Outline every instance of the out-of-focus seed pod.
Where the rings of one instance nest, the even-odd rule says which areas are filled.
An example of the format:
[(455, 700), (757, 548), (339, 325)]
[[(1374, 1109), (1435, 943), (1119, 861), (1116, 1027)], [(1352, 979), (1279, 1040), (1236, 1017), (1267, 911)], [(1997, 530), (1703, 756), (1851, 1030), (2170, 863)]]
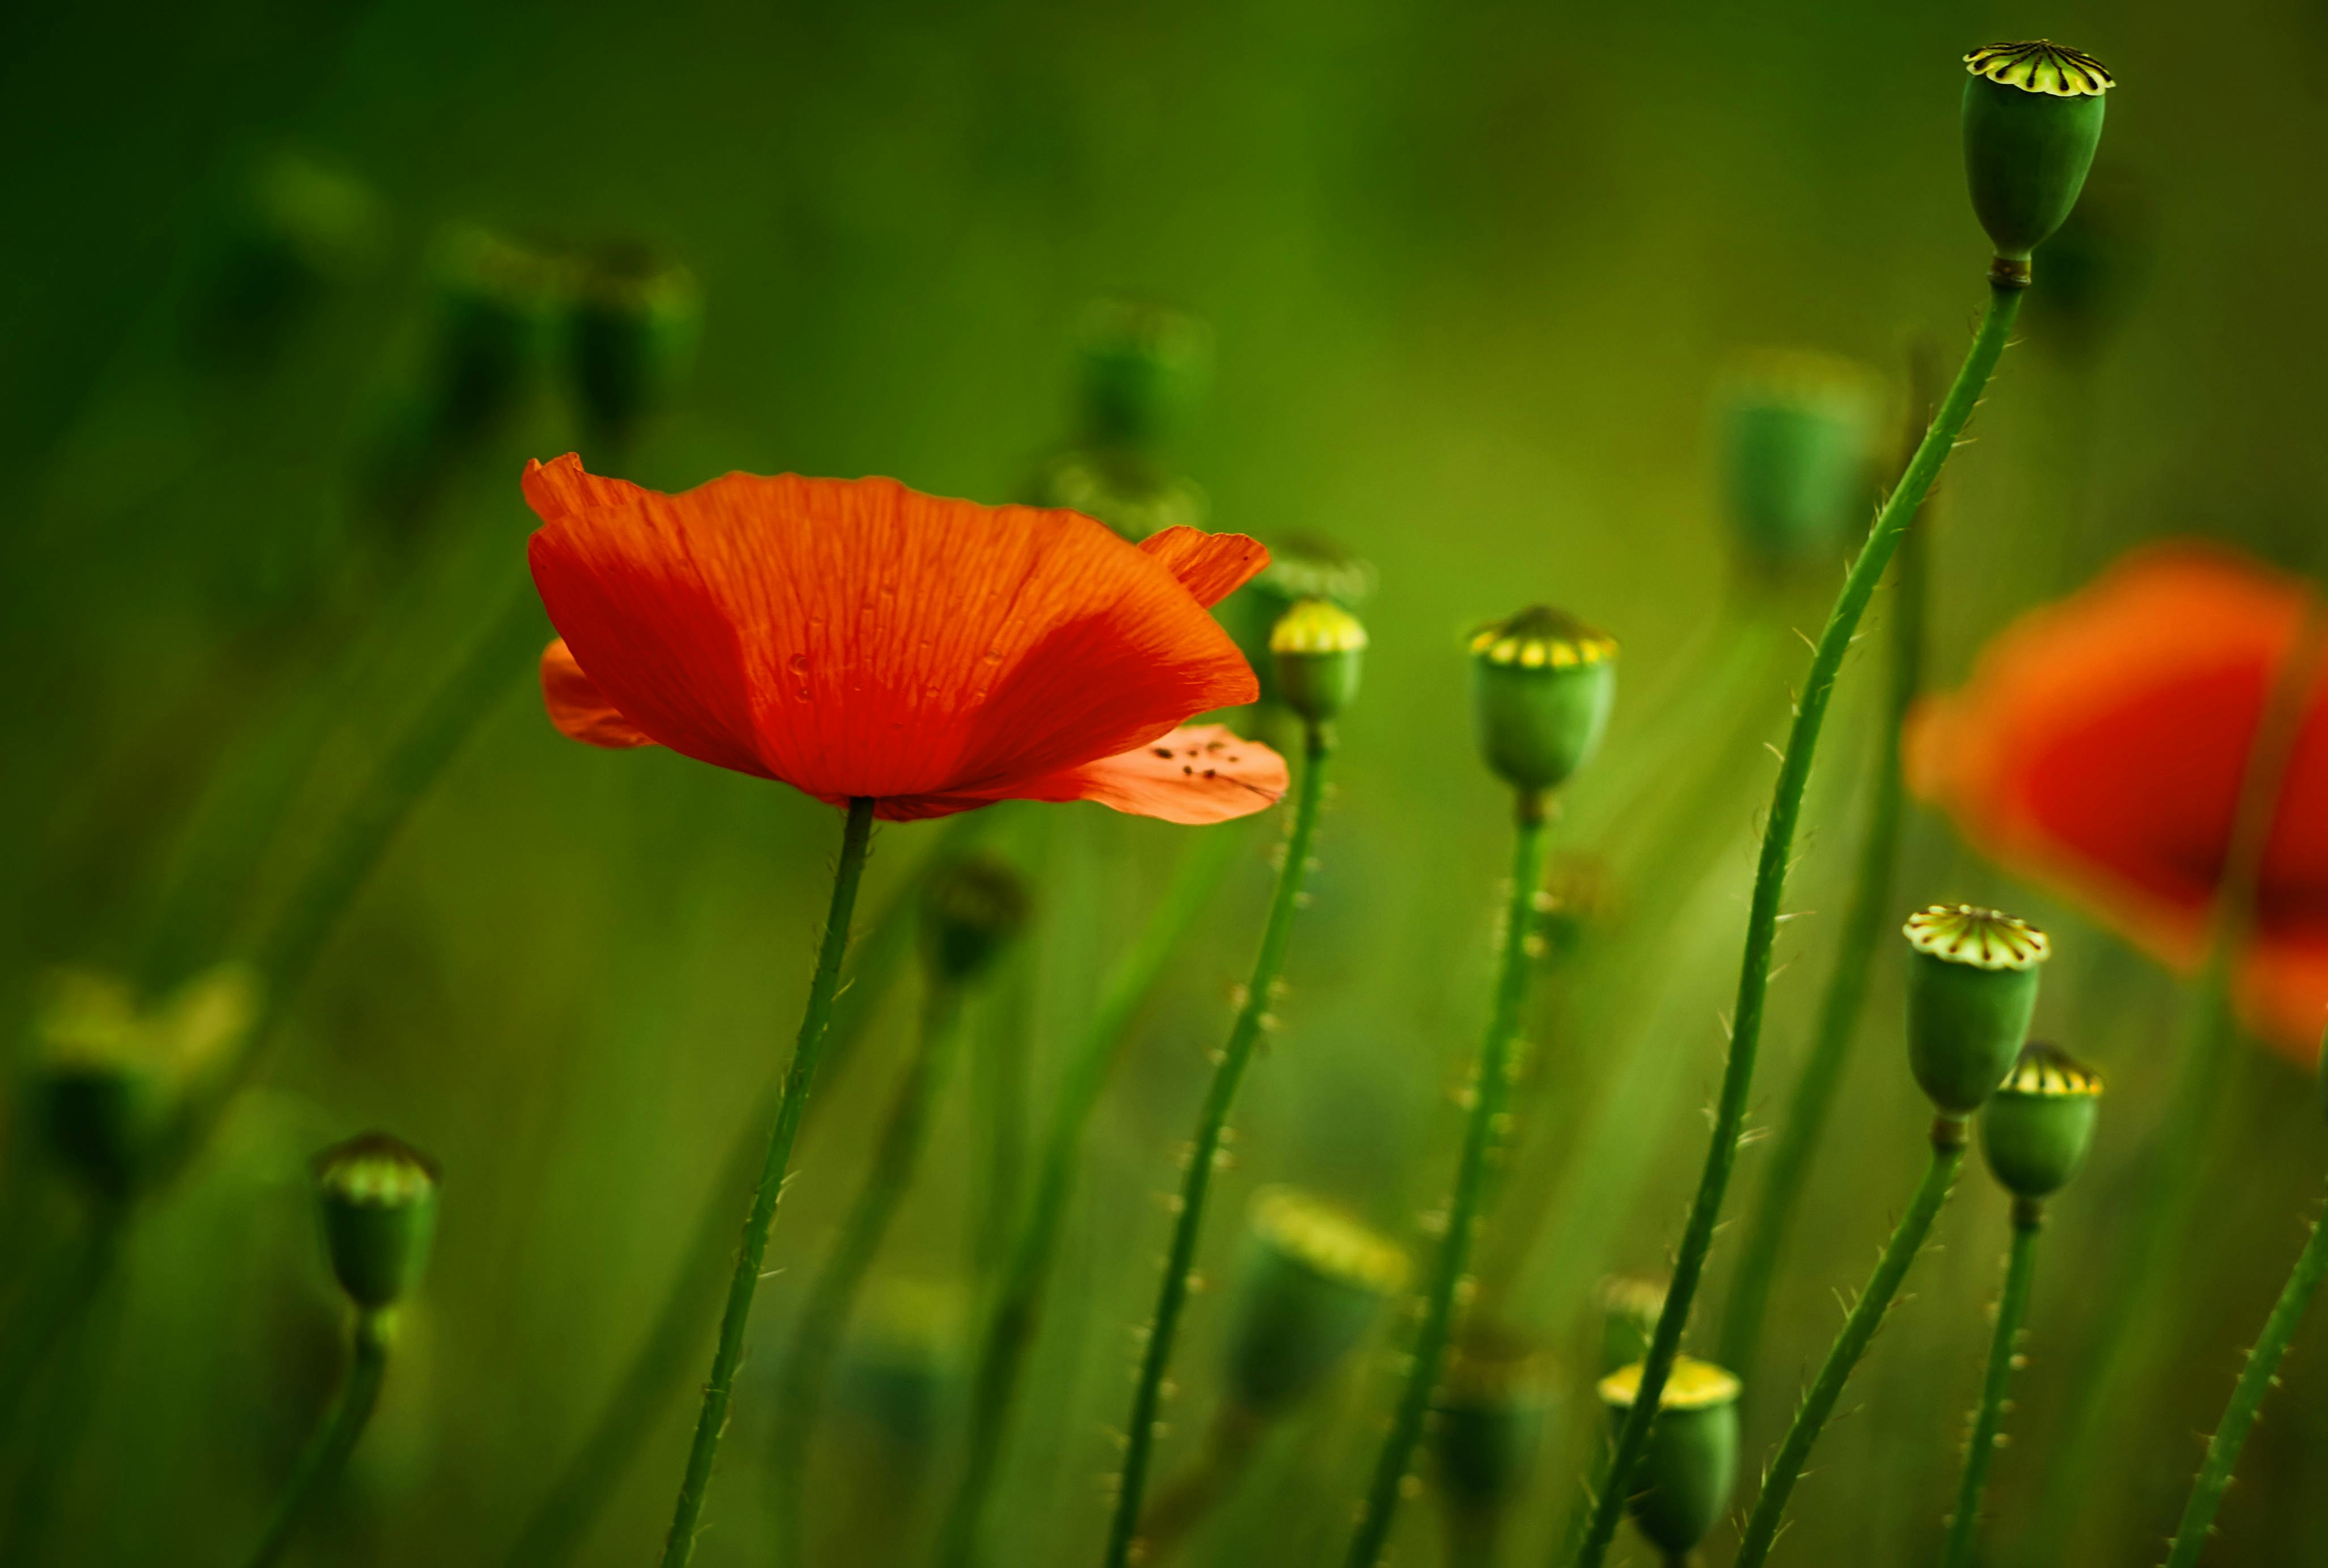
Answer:
[(1326, 600), (1355, 614), (1363, 610), (1374, 595), (1377, 577), (1373, 566), (1338, 542), (1318, 535), (1296, 533), (1272, 544), (1270, 566), (1220, 606), (1216, 613), (1260, 678), (1263, 704), (1279, 702), (1274, 662), (1269, 651), (1269, 636), (1280, 620), (1298, 604), (1310, 599)]
[(587, 257), (575, 268), (568, 346), (579, 409), (595, 441), (619, 449), (629, 446), (642, 422), (667, 406), (693, 363), (700, 335), (701, 305), (699, 286), (690, 271), (642, 246), (623, 244)]
[(929, 1281), (878, 1279), (870, 1283), (837, 1368), (836, 1393), (842, 1406), (887, 1442), (915, 1456), (930, 1456), (949, 1429), (949, 1413), (957, 1394), (961, 1371), (959, 1355), (969, 1310), (964, 1291), (956, 1284)]
[[(1738, 1403), (1741, 1384), (1734, 1375), (1713, 1364), (1681, 1355), (1674, 1361), (1651, 1431), (1647, 1451), (1634, 1476), (1630, 1511), (1640, 1532), (1671, 1559), (1680, 1560), (1694, 1551), (1726, 1509), (1735, 1481), (1740, 1438)], [(1610, 1375), (1598, 1386), (1617, 1427), (1621, 1428), (1638, 1391), (1642, 1367), (1637, 1363)]]
[(415, 1291), (426, 1268), (436, 1222), (438, 1172), (435, 1163), (397, 1138), (377, 1131), (360, 1135), (319, 1154), (313, 1164), (327, 1254), (342, 1287), (359, 1307), (374, 1311), (394, 1305)]
[(1439, 1484), (1460, 1529), (1476, 1539), (1492, 1539), (1497, 1526), (1528, 1493), (1552, 1410), (1553, 1388), (1549, 1359), (1533, 1341), (1507, 1329), (1485, 1324), (1468, 1327), (1450, 1356), (1435, 1399), (1430, 1442)]
[(925, 953), (935, 977), (953, 984), (967, 983), (986, 971), (1023, 928), (1029, 912), (1030, 897), (1024, 879), (1007, 860), (988, 851), (967, 854), (935, 869), (925, 888), (922, 915)]
[(1233, 1301), (1227, 1354), (1228, 1387), (1234, 1402), (1255, 1413), (1271, 1414), (1302, 1399), (1330, 1376), (1371, 1330), (1385, 1301), (1403, 1288), (1409, 1264), (1402, 1250), (1336, 1207), (1291, 1188), (1272, 1187), (1254, 1195), (1249, 1216), (1249, 1237)]
[(1630, 1274), (1616, 1274), (1602, 1279), (1595, 1293), (1601, 1323), (1600, 1372), (1604, 1376), (1645, 1359), (1659, 1318), (1665, 1307), (1667, 1286), (1663, 1279)]
[(1972, 203), (2001, 260), (2021, 263), (2017, 276), (2024, 284), (2032, 250), (2060, 228), (2078, 200), (2102, 131), (2106, 94), (2115, 81), (2099, 61), (2075, 50), (2041, 41), (1985, 45), (1964, 57), (1969, 74), (1963, 99), (1964, 154)]
[(1073, 447), (1047, 459), (1031, 486), (1035, 504), (1069, 509), (1099, 521), (1122, 536), (1135, 542), (1174, 526), (1204, 527), (1210, 508), (1204, 492), (1193, 483), (1174, 475), (1166, 465), (1135, 450)]
[(1941, 1113), (1967, 1116), (1986, 1102), (2008, 1072), (2026, 1038), (2037, 995), (2040, 966), (2051, 954), (2046, 934), (2020, 920), (1984, 907), (1936, 904), (1910, 916), (1902, 929), (1911, 949), (1908, 986), (1907, 1031), (1911, 1066), (1919, 1084)]
[(1562, 963), (1611, 928), (1621, 916), (1621, 899), (1611, 866), (1605, 859), (1583, 851), (1555, 851), (1544, 887), (1536, 895), (1535, 935), (1541, 939), (1543, 958), (1549, 963)]
[(1769, 352), (1743, 360), (1728, 376), (1721, 396), (1723, 493), (1743, 561), (1759, 576), (1779, 578), (1810, 567), (1824, 570), (1845, 556), (1872, 516), (1873, 446), (1881, 422), (1881, 392), (1875, 378), (1848, 360), (1803, 352)]
[(92, 1195), (110, 1203), (127, 1199), (169, 1164), (184, 1104), (258, 1021), (259, 1001), (255, 978), (241, 966), (225, 964), (196, 977), (151, 1010), (141, 1010), (126, 982), (89, 970), (56, 974), (35, 1021), (31, 1089), (51, 1151), (63, 1169)]
[(2145, 190), (2128, 168), (2104, 161), (2094, 170), (2070, 216), (2046, 244), (2045, 284), (2031, 303), (2037, 326), (2031, 338), (2036, 346), (2086, 363), (2098, 356), (2134, 311), (2148, 282), (2154, 260), (2156, 221)]
[(555, 313), (566, 293), (568, 271), (561, 263), (483, 229), (463, 228), (449, 230), (438, 241), (434, 267), (437, 320), (429, 395), (438, 438), (457, 448), (479, 445), (502, 426), (534, 384), (546, 361)]
[(2099, 1075), (2051, 1044), (2033, 1042), (2023, 1047), (2011, 1070), (1980, 1115), (1983, 1150), (1995, 1179), (2019, 1198), (2043, 1199), (2065, 1186), (2084, 1161), (2092, 1141), (2103, 1083)]
[(1368, 643), (1366, 630), (1355, 615), (1328, 599), (1310, 599), (1298, 604), (1280, 619), (1272, 632), (1270, 642), (1279, 700), (1290, 710), (1310, 723), (1327, 723), (1337, 718), (1356, 695), (1363, 652)]
[(1081, 330), (1083, 427), (1087, 445), (1150, 450), (1202, 395), (1212, 370), (1212, 330), (1198, 318), (1157, 305), (1122, 301), (1102, 301), (1087, 310)]
[(1555, 790), (1592, 756), (1603, 738), (1613, 703), (1618, 646), (1614, 639), (1559, 610), (1536, 605), (1477, 632), (1469, 641), (1476, 728), (1485, 759), (1500, 776), (1524, 793)]
[(192, 354), (207, 363), (231, 369), (256, 369), (272, 362), (323, 299), (377, 263), (386, 229), (384, 205), (374, 189), (350, 173), (296, 151), (278, 149), (239, 165), (219, 207), (213, 238), (196, 270), (186, 303), (183, 324)]

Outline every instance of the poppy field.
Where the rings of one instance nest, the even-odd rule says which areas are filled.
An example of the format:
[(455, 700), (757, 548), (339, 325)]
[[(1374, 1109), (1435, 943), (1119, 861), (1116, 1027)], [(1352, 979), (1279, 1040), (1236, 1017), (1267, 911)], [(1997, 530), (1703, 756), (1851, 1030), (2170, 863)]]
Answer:
[(2328, 130), (2313, 21), (2260, 11), (2210, 42), (2165, 7), (1572, 17), (1507, 7), (936, 8), (304, 7), (270, 2), (146, 19), (44, 14), (1, 64), (2, 490), (7, 496), (0, 912), (0, 1563), (879, 1568), (1892, 1563), (1991, 1568), (2328, 1562), (2328, 551), (2319, 515), (2314, 212), (2290, 182)]

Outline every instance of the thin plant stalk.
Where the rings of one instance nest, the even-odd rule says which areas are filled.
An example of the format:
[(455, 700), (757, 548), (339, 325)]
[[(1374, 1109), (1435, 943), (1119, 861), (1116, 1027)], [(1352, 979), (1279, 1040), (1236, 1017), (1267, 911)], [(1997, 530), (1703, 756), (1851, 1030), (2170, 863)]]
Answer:
[(1942, 1556), (1942, 1568), (1970, 1568), (1987, 1479), (2002, 1434), (2002, 1421), (2031, 1294), (2037, 1241), (2042, 1224), (2042, 1205), (2035, 1200), (2018, 1197), (2013, 1205), (2012, 1236), (2004, 1282), (2000, 1297), (1978, 1408), (1975, 1418), (1957, 1497)]
[[(508, 1568), (543, 1568), (569, 1560), (582, 1545), (616, 1493), (661, 1413), (682, 1384), (688, 1359), (697, 1349), (707, 1306), (735, 1240), (730, 1195), (753, 1184), (766, 1148), (763, 1130), (776, 1120), (787, 1080), (778, 1074), (746, 1117), (699, 1213), (696, 1227), (663, 1302), (581, 1443), (532, 1512), (505, 1560)], [(989, 810), (950, 816), (911, 877), (884, 904), (855, 947), (827, 1032), (820, 1072), (827, 1080), (843, 1066), (910, 950), (915, 910), (931, 870), (958, 856), (985, 827), (993, 813)], [(803, 1116), (808, 1121), (823, 1101), (812, 1101)]]
[(2231, 996), (2232, 968), (2254, 917), (2255, 893), (2288, 763), (2328, 629), (2328, 612), (2312, 606), (2272, 684), (2244, 772), (2214, 910), (2207, 961), (2188, 1000), (2168, 1118), (2136, 1169), (2138, 1185), (2128, 1207), (2127, 1244), (2099, 1297), (2099, 1316), (2083, 1338), (2085, 1349), (2039, 1491), (2051, 1501), (2033, 1522), (2017, 1562), (2032, 1565), (2058, 1563), (2080, 1526), (2109, 1445), (2100, 1417), (2136, 1379), (2147, 1352), (2147, 1312), (2199, 1208), (2200, 1187), (2186, 1175), (2201, 1164), (2216, 1122), (2235, 1032)]
[(33, 1385), (56, 1347), (85, 1316), (113, 1274), (129, 1220), (128, 1211), (117, 1203), (105, 1203), (90, 1215), (81, 1234), (71, 1242), (72, 1255), (33, 1291), (18, 1320), (9, 1322), (0, 1347), (0, 1437), (10, 1434), (18, 1416), (29, 1409)]
[(2021, 288), (1992, 277), (1989, 303), (1963, 363), (1897, 486), (1882, 504), (1815, 647), (1776, 783), (1756, 873), (1728, 1056), (1706, 1159), (1684, 1230), (1666, 1300), (1644, 1364), (1642, 1380), (1611, 1455), (1610, 1470), (1573, 1560), (1578, 1568), (1598, 1568), (1610, 1549), (1672, 1366), (1721, 1215), (1749, 1106), (1780, 905), (1809, 771), (1836, 679), (1869, 600), (1906, 530), (1961, 434), (2003, 352), (2020, 305)]
[(831, 903), (808, 997), (722, 1312), (718, 1342), (661, 1561), (663, 1568), (681, 1568), (690, 1559), (745, 1346), (746, 1329), (793, 1145), (826, 1039), (858, 893), (869, 847), (875, 800), (859, 796), (850, 802)]
[(1176, 1201), (1173, 1229), (1155, 1307), (1143, 1346), (1103, 1560), (1108, 1568), (1125, 1568), (1132, 1554), (1159, 1422), (1165, 1380), (1180, 1318), (1191, 1289), (1203, 1216), (1235, 1091), (1263, 1035), (1274, 1022), (1271, 1009), (1310, 863), (1332, 743), (1328, 727), (1311, 721), (1305, 726), (1305, 764), (1291, 833), (1254, 967), (1204, 1102)]
[(2195, 1568), (2242, 1448), (2308, 1306), (2328, 1273), (2328, 1233), (2314, 1221), (2307, 1240), (2254, 1347), (2249, 1350), (2221, 1422), (2213, 1434), (2184, 1507), (2170, 1551), (2165, 1568)]
[(1010, 959), (999, 984), (992, 987), (972, 1031), (970, 1068), (973, 1122), (978, 1136), (980, 1164), (974, 1182), (972, 1265), (981, 1283), (990, 1281), (1000, 1262), (1018, 1205), (1027, 1144), (1027, 1038), (1033, 1020), (1036, 968), (1031, 953), (1019, 953)]
[(940, 1532), (935, 1559), (944, 1568), (970, 1568), (976, 1561), (994, 1485), (1000, 1471), (1023, 1373), (1040, 1319), (1043, 1294), (1065, 1228), (1084, 1132), (1133, 1018), (1217, 891), (1246, 836), (1236, 824), (1223, 824), (1200, 834), (1136, 943), (1112, 971), (1098, 1007), (1063, 1075), (1040, 1147), (1034, 1187), (982, 1328), (973, 1369), (962, 1471)]
[(1760, 1568), (1778, 1535), (1790, 1495), (1849, 1377), (1873, 1339), (1947, 1198), (1965, 1156), (1967, 1125), (1963, 1120), (1944, 1115), (1935, 1119), (1930, 1138), (1930, 1155), (1924, 1178), (1880, 1256), (1876, 1269), (1851, 1310), (1783, 1440), (1744, 1531), (1733, 1568)]
[(1901, 543), (1893, 587), (1892, 683), (1879, 724), (1873, 793), (1848, 904), (1838, 935), (1835, 960), (1820, 1005), (1812, 1044), (1778, 1131), (1762, 1187), (1745, 1238), (1723, 1319), (1718, 1360), (1749, 1383), (1773, 1282), (1856, 1035), (1878, 947), (1893, 917), (1893, 897), (1903, 819), (1902, 728), (1920, 689), (1926, 615), (1926, 581), (1920, 530), (1910, 527)]
[(1272, 1422), (1266, 1415), (1234, 1400), (1223, 1405), (1196, 1460), (1155, 1493), (1144, 1512), (1138, 1529), (1145, 1563), (1152, 1565), (1165, 1562), (1243, 1479), (1253, 1451)]
[(1502, 953), (1489, 1022), (1468, 1092), (1469, 1115), (1439, 1255), (1423, 1297), (1423, 1312), (1403, 1384), (1347, 1555), (1348, 1568), (1375, 1568), (1387, 1545), (1399, 1501), (1427, 1421), (1463, 1297), (1472, 1251), (1507, 1127), (1514, 1052), (1534, 957), (1532, 938), (1545, 850), (1547, 803), (1541, 791), (1522, 791), (1518, 797), (1509, 901), (1505, 916)]
[(775, 1560), (782, 1566), (807, 1563), (804, 1516), (807, 1466), (831, 1370), (863, 1286), (898, 1210), (911, 1188), (925, 1145), (934, 1103), (956, 1048), (961, 1028), (962, 996), (959, 983), (934, 976), (925, 996), (917, 1047), (890, 1101), (871, 1166), (844, 1220), (839, 1237), (808, 1289), (790, 1345), (778, 1371), (774, 1397), (778, 1423), (771, 1465), (772, 1502), (778, 1539)]
[(280, 1561), (310, 1509), (342, 1473), (376, 1405), (386, 1368), (392, 1323), (387, 1310), (365, 1309), (358, 1313), (353, 1336), (353, 1359), (346, 1382), (324, 1422), (303, 1455), (260, 1539), (247, 1560), (248, 1568), (269, 1568)]

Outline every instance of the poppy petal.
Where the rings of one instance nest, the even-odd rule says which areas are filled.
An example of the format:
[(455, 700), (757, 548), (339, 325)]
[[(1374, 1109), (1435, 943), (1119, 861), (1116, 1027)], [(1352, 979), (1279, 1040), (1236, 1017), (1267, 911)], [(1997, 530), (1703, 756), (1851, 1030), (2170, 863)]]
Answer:
[(540, 677), (545, 704), (553, 725), (568, 738), (601, 747), (622, 749), (654, 745), (655, 741), (624, 717), (583, 671), (563, 640), (556, 640), (546, 648), (540, 659)]
[[(890, 480), (837, 481), (732, 474), (677, 496), (587, 476), (572, 455), (528, 469), (526, 496), (545, 522), (529, 544), (535, 579), (553, 621), (609, 702), (652, 739), (704, 761), (783, 780), (820, 797), (1002, 796), (1013, 786), (1144, 744), (1194, 713), (1253, 700), (1257, 683), (1233, 643), (1168, 566), (1078, 514), (926, 497)], [(1202, 561), (1207, 587), (1231, 576), (1211, 549), (1176, 545), (1174, 559)]]
[(1244, 737), (1224, 725), (1197, 725), (1179, 728), (1145, 746), (1026, 784), (1012, 792), (1014, 798), (1046, 801), (1092, 800), (1122, 812), (1189, 825), (1204, 825), (1246, 816), (1268, 808), (1282, 797), (1290, 781), (1287, 763), (1274, 749)]
[(1263, 570), (1270, 561), (1269, 550), (1258, 541), (1240, 534), (1212, 534), (1183, 525), (1167, 528), (1143, 540), (1137, 548), (1171, 570), (1200, 605), (1210, 609)]

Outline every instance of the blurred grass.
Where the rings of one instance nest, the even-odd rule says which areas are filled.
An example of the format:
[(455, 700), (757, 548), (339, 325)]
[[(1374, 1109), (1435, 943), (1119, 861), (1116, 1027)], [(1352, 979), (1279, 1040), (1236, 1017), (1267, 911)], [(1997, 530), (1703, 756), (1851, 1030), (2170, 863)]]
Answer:
[[(1178, 452), (1219, 527), (1326, 530), (1382, 568), (1365, 693), (1346, 723), (1339, 790), (1286, 1027), (1256, 1066), (1225, 1217), (1253, 1182), (1318, 1186), (1413, 1238), (1438, 1197), (1459, 1118), (1447, 1099), (1483, 1005), (1502, 831), (1499, 796), (1471, 759), (1458, 632), (1540, 596), (1610, 627), (1626, 644), (1613, 770), (1652, 723), (1643, 695), (1728, 595), (1705, 393), (1742, 346), (1800, 342), (1891, 371), (1912, 332), (1955, 345), (1977, 300), (1978, 240), (1955, 168), (1955, 56), (2027, 24), (1993, 6), (1942, 17), (1798, 2), (1746, 16), (1506, 5), (803, 8), (449, 5), (45, 14), (0, 67), (0, 502), (12, 547), (0, 653), (19, 677), (0, 742), (0, 1010), (45, 964), (119, 961), (207, 769), (321, 677), (323, 639), (376, 650), (257, 891), (276, 890), (382, 736), (493, 603), (528, 522), (513, 484), (574, 439), (553, 394), (465, 476), (435, 540), (400, 559), (365, 539), (347, 475), (395, 389), (415, 373), (418, 256), (436, 224), (466, 218), (562, 241), (641, 235), (702, 279), (705, 360), (685, 407), (648, 436), (638, 478), (679, 486), (731, 467), (898, 474), (910, 484), (999, 500), (1069, 420), (1069, 331), (1086, 299), (1128, 290), (1179, 303), (1219, 334), (1218, 385)], [(313, 1556), (353, 1563), (492, 1556), (553, 1474), (655, 1304), (804, 987), (831, 813), (791, 793), (659, 755), (585, 753), (543, 724), (522, 683), (411, 826), (339, 940), (286, 1040), (274, 1081), (136, 1240), (84, 1460), (58, 1498), (68, 1561), (146, 1561), (184, 1541), (243, 1537), (336, 1376), (333, 1307), (304, 1212), (301, 1161), (330, 1137), (382, 1123), (447, 1168), (444, 1238), (411, 1348)], [(2322, 391), (2300, 349), (2328, 328), (2313, 280), (2327, 215), (2286, 172), (2328, 139), (2328, 29), (2292, 6), (2234, 5), (2239, 72), (2193, 69), (2189, 19), (2155, 1), (2069, 7), (2046, 25), (2103, 57), (2124, 82), (2104, 155), (2152, 215), (2152, 277), (2090, 368), (2050, 337), (2042, 257), (2027, 343), (2011, 355), (1949, 482), (1935, 554), (1933, 668), (1943, 683), (2004, 617), (2133, 540), (2201, 530), (2293, 563), (2318, 528)], [(1015, 1561), (1074, 1563), (1095, 1552), (1128, 1355), (1166, 1184), (1266, 887), (1257, 854), (1134, 1040), (1103, 1107), (1000, 1518)], [(1706, 764), (1735, 787), (1694, 888), (1625, 887), (1642, 920), (1551, 998), (1529, 1103), (1548, 1127), (1616, 1079), (1620, 1049), (1658, 1053), (1661, 1111), (1607, 1251), (1532, 1263), (1581, 1283), (1664, 1255), (1701, 1139), (1768, 765), (1747, 734)], [(2002, 1530), (2040, 1507), (2031, 1467), (2088, 1314), (2078, 1283), (2115, 1240), (2113, 1200), (2168, 1082), (2173, 988), (2070, 914), (1913, 826), (1901, 888), (1908, 898), (1995, 897), (2055, 930), (2041, 1024), (2111, 1074), (2096, 1167), (2057, 1206), (1995, 1507)], [(1854, 1389), (1787, 1549), (1803, 1561), (1911, 1559), (1938, 1546), (2005, 1207), (1970, 1176)], [(2169, 1525), (2197, 1448), (2294, 1246), (2322, 1143), (2309, 1096), (2276, 1059), (2253, 1058), (2211, 1168), (2176, 1356), (2143, 1410), (2125, 1413), (2117, 1560)], [(185, 366), (171, 328), (221, 171), (241, 148), (308, 146), (378, 183), (398, 225), (389, 265), (333, 302), (271, 375), (220, 380)], [(1920, 1122), (1882, 968), (1798, 1244), (1772, 1302), (1768, 1384), (1751, 1393), (1747, 1452), (1774, 1441), (1805, 1367), (1832, 1333), (1832, 1290), (1858, 1277), (1912, 1181)], [(1056, 916), (1038, 938), (1036, 1104), (1106, 962), (1162, 885), (1177, 831), (1063, 808), (1046, 889)], [(1338, 1546), (1393, 1377), (1385, 1357), (1354, 1377), (1259, 1460), (1201, 1550), (1307, 1561)], [(2328, 1480), (2316, 1327), (2299, 1344), (2222, 1525), (2219, 1562), (2284, 1561)], [(912, 999), (896, 997), (859, 1068), (834, 1084), (777, 1234), (788, 1263), (819, 1246), (849, 1189)], [(1840, 908), (1872, 681), (1849, 671), (1790, 906)], [(1760, 1102), (1773, 1113), (1804, 1040), (1834, 923), (1788, 927)], [(593, 1545), (589, 1562), (637, 1562), (659, 1529), (685, 1435), (681, 1400)], [(760, 1552), (752, 1423), (765, 1384), (747, 1384), (705, 1561)], [(920, 1192), (884, 1271), (942, 1278), (962, 1265), (959, 1178)], [(837, 1469), (841, 1521), (928, 1506), (859, 1465)], [(1180, 1360), (1192, 1411), (1211, 1386), (1218, 1296), (1200, 1299)], [(1579, 1451), (1549, 1460), (1527, 1558), (1574, 1488)], [(886, 830), (871, 874), (877, 900), (933, 829)], [(929, 1169), (965, 1174), (976, 1146), (957, 1095)], [(831, 1562), (899, 1560), (876, 1535), (828, 1536)], [(789, 1320), (785, 1278), (771, 1282), (759, 1346)], [(1401, 1561), (1428, 1562), (1438, 1535), (1410, 1517)], [(1557, 1318), (1550, 1332), (1579, 1364), (1590, 1340)], [(1504, 1212), (1564, 1198), (1516, 1182)]]

